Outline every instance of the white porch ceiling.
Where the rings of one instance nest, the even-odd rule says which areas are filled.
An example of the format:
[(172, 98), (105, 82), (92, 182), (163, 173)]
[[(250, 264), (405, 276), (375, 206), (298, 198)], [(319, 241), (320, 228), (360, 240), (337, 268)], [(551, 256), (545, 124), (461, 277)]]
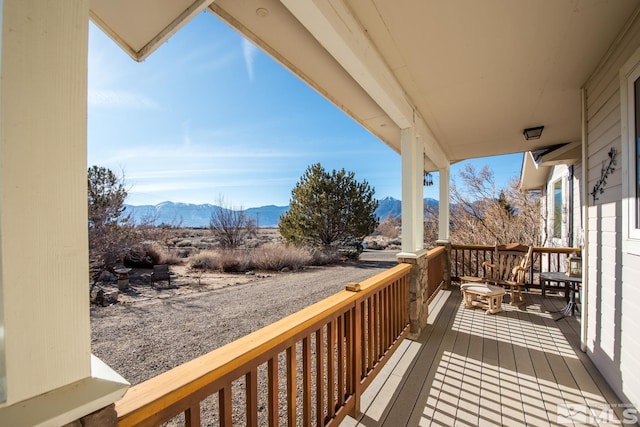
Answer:
[[(468, 158), (528, 151), (580, 140), (581, 89), (639, 5), (638, 0), (538, 0), (534, 1), (478, 0), (216, 0), (91, 0), (91, 19), (137, 60), (141, 60), (197, 13), (206, 8), (220, 17), (283, 64), (394, 149), (400, 153), (400, 129), (414, 124), (425, 146), (427, 169)], [(525, 142), (521, 130), (538, 125), (545, 125), (542, 139)]]

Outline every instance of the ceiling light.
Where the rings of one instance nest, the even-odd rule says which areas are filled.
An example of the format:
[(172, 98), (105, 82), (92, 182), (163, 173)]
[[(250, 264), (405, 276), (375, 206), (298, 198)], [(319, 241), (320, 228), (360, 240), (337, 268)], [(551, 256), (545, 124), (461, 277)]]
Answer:
[(524, 129), (523, 134), (524, 135), (526, 140), (531, 140), (538, 139), (541, 137), (544, 126), (537, 126), (539, 127), (528, 128)]

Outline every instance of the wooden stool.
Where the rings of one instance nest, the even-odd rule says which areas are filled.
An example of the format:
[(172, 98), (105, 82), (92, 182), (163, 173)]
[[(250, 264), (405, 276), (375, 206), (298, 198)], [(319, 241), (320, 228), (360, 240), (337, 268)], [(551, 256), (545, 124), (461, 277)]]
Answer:
[(470, 308), (478, 306), (487, 310), (485, 314), (494, 314), (502, 311), (502, 299), (506, 292), (503, 287), (488, 284), (478, 283), (464, 283), (460, 286), (463, 295), (464, 303), (466, 308)]

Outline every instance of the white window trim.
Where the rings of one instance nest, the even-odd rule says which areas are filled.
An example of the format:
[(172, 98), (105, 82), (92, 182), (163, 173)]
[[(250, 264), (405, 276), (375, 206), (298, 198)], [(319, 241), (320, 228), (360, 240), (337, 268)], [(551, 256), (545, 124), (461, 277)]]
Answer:
[[(564, 176), (560, 176), (556, 179), (549, 182), (549, 204), (551, 208), (550, 211), (551, 220), (549, 222), (550, 227), (549, 234), (552, 242), (557, 245), (561, 245), (566, 234), (566, 211), (565, 206), (566, 202), (565, 195), (565, 181)], [(555, 187), (558, 182), (560, 182), (561, 199), (560, 210), (560, 233), (559, 237), (554, 235), (556, 223), (555, 210), (556, 206), (555, 195)]]
[(635, 146), (636, 142), (635, 129), (635, 112), (634, 83), (640, 76), (640, 49), (637, 49), (620, 70), (621, 123), (622, 152), (620, 157), (622, 165), (622, 225), (623, 237), (622, 248), (624, 252), (640, 255), (640, 228), (636, 228), (636, 181)]

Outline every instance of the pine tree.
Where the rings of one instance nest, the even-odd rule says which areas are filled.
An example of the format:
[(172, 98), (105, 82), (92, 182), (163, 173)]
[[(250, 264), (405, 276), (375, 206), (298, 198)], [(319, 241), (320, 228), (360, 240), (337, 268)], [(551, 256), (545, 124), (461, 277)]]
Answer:
[(280, 233), (287, 243), (328, 248), (332, 247), (357, 246), (361, 248), (363, 239), (374, 231), (378, 223), (375, 214), (378, 203), (374, 196), (375, 191), (366, 181), (358, 182), (353, 172), (347, 172), (343, 169), (328, 174), (319, 163), (309, 166), (292, 191), (290, 210), (280, 218)]

